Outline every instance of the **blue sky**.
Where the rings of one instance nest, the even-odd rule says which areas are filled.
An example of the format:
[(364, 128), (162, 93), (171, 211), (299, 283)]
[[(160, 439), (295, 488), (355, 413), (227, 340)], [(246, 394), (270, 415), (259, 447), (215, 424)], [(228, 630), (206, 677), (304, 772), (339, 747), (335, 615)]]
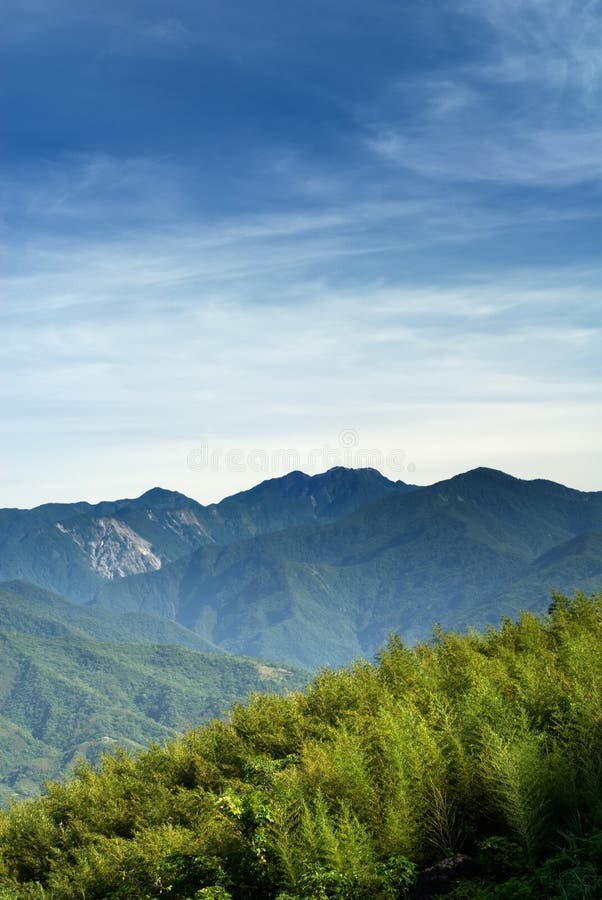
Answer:
[(208, 501), (285, 471), (277, 454), (284, 449), (308, 472), (326, 463), (361, 464), (369, 455), (390, 476), (424, 484), (482, 464), (525, 477), (548, 477), (584, 489), (601, 489), (602, 4), (564, 0), (461, 0), (454, 2), (216, 0), (104, 3), (7, 0), (2, 33), (2, 310), (3, 506), (134, 495), (157, 483)]

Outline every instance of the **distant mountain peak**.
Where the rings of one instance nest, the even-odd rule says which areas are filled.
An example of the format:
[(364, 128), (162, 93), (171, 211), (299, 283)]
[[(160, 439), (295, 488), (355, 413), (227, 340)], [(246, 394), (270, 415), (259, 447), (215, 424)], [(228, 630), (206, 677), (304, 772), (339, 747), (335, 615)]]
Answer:
[(289, 489), (310, 490), (313, 486), (320, 487), (337, 482), (345, 481), (350, 485), (357, 485), (368, 482), (394, 486), (405, 484), (401, 481), (393, 482), (377, 470), (369, 467), (355, 468), (338, 465), (320, 473), (310, 474), (300, 470), (293, 470), (283, 475), (273, 477), (265, 480), (247, 490), (224, 499), (229, 500), (257, 494), (263, 494), (266, 490), (282, 488)]
[(276, 482), (281, 481), (306, 482), (311, 479), (312, 476), (300, 470), (292, 470), (292, 471), (282, 476), (277, 476), (272, 479), (268, 479), (268, 481)]
[(176, 504), (185, 503), (190, 504), (196, 502), (179, 492), (169, 490), (158, 486), (150, 489), (141, 495), (135, 502), (139, 503), (143, 502), (148, 503), (154, 506), (165, 507), (170, 507)]
[(450, 480), (462, 479), (465, 480), (482, 480), (504, 482), (517, 482), (521, 480), (501, 470), (489, 467), (480, 466), (459, 474)]
[(338, 465), (330, 468), (326, 471), (309, 476), (305, 476), (314, 484), (319, 484), (333, 482), (345, 482), (350, 485), (366, 484), (395, 485), (403, 485), (402, 480), (394, 481), (385, 476), (378, 470), (372, 467), (349, 467)]
[(389, 479), (373, 467), (346, 467), (341, 465), (332, 467), (325, 472), (314, 476), (317, 478), (329, 476), (344, 476), (349, 474), (353, 477), (361, 478), (370, 477), (372, 478), (376, 476), (379, 480), (390, 481)]
[(316, 475), (294, 470), (205, 507), (182, 494), (156, 486), (138, 498), (87, 505), (57, 505), (24, 513), (5, 511), (0, 516), (0, 580), (24, 579), (79, 603), (102, 607), (109, 615), (136, 610), (175, 621), (220, 649), (307, 665), (337, 664), (359, 655), (372, 654), (391, 628), (400, 631), (406, 641), (427, 639), (433, 620), (451, 627), (490, 622), (520, 606), (546, 608), (551, 587), (599, 590), (602, 576), (602, 491), (582, 493), (552, 482), (519, 478), (483, 465), (423, 488), (391, 480), (375, 469), (335, 466)]

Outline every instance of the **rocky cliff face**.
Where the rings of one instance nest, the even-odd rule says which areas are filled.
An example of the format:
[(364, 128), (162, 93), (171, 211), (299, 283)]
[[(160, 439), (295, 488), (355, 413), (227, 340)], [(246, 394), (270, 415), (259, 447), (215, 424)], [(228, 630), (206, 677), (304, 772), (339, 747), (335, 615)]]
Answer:
[(109, 580), (161, 569), (162, 560), (152, 551), (150, 542), (142, 537), (124, 522), (112, 517), (100, 517), (75, 525), (56, 523), (55, 527), (64, 534), (69, 536), (84, 554), (91, 568), (104, 578)]
[(178, 560), (182, 560), (202, 546), (221, 545), (302, 524), (333, 520), (385, 495), (411, 491), (411, 487), (400, 482), (392, 482), (373, 470), (347, 470), (339, 467), (315, 477), (298, 472), (264, 482), (252, 489), (226, 499), (220, 503), (204, 506), (178, 492), (155, 487), (136, 499), (124, 499), (99, 503), (49, 504), (30, 510), (0, 510), (0, 581), (20, 579), (61, 594), (78, 603), (89, 603), (101, 589), (129, 581), (131, 576), (150, 576)]

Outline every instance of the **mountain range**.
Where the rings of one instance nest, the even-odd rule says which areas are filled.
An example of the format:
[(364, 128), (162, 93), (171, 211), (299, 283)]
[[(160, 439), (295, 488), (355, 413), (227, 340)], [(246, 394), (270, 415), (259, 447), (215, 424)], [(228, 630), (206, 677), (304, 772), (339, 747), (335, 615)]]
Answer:
[(177, 492), (155, 487), (138, 498), (97, 503), (47, 504), (30, 510), (0, 509), (0, 802), (38, 792), (44, 779), (57, 777), (81, 758), (95, 761), (100, 753), (119, 746), (138, 748), (219, 714), (254, 690), (284, 691), (301, 687), (309, 670), (372, 656), (394, 630), (407, 643), (428, 639), (436, 622), (447, 628), (483, 627), (523, 608), (541, 612), (549, 604), (552, 590), (596, 592), (602, 585), (602, 492), (580, 492), (546, 480), (526, 481), (483, 467), (423, 488), (388, 479), (375, 470), (336, 468), (314, 477), (295, 471), (206, 507)]
[(124, 637), (187, 645), (193, 649), (273, 659), (304, 669), (346, 663), (356, 657), (373, 655), (392, 630), (409, 643), (428, 638), (436, 621), (446, 628), (483, 627), (524, 607), (539, 612), (549, 603), (551, 591), (599, 590), (602, 583), (602, 492), (581, 492), (547, 480), (524, 481), (493, 469), (479, 468), (423, 488), (389, 480), (375, 470), (337, 468), (313, 477), (296, 471), (206, 507), (176, 492), (155, 488), (136, 499), (91, 504), (50, 504), (30, 510), (0, 510), (0, 580), (21, 582), (21, 595), (30, 590), (23, 581), (62, 595), (66, 619), (75, 604)]

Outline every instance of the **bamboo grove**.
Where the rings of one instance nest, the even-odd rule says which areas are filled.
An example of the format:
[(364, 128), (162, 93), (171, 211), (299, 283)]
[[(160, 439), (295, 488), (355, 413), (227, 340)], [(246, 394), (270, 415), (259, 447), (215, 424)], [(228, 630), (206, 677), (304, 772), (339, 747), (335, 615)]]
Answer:
[(475, 876), (456, 885), (452, 897), (602, 897), (602, 738), (602, 596), (555, 597), (547, 616), (524, 615), (484, 634), (435, 633), (432, 641), (407, 649), (393, 636), (374, 664), (359, 662), (349, 669), (321, 671), (306, 690), (282, 696), (256, 694), (229, 715), (134, 757), (123, 752), (105, 757), (98, 772), (83, 764), (65, 783), (49, 783), (43, 798), (15, 804), (0, 816), (0, 898), (133, 898), (326, 900), (385, 900), (412, 896), (419, 871), (459, 851), (475, 860)]

